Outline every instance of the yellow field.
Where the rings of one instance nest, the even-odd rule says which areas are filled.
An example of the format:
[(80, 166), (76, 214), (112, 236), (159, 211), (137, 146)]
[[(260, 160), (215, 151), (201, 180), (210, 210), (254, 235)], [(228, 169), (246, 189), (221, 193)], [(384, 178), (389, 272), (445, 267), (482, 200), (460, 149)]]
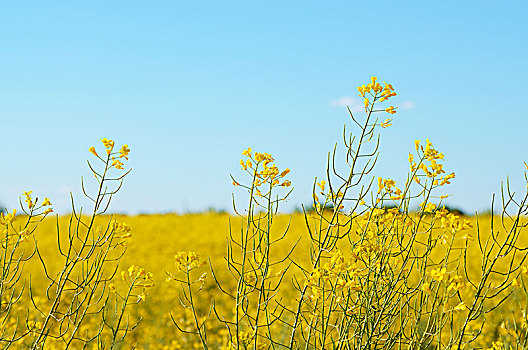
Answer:
[[(132, 237), (126, 240), (126, 252), (121, 261), (119, 270), (125, 270), (132, 265), (140, 266), (154, 274), (155, 286), (150, 289), (146, 301), (141, 302), (133, 307), (133, 314), (144, 317), (138, 328), (128, 338), (124, 350), (135, 344), (140, 348), (155, 349), (192, 348), (187, 338), (201, 348), (200, 341), (193, 336), (187, 337), (179, 333), (170, 318), (169, 311), (173, 310), (175, 318), (182, 317), (186, 319), (187, 315), (179, 302), (180, 288), (177, 282), (166, 282), (166, 271), (174, 271), (174, 255), (181, 251), (193, 251), (210, 260), (212, 264), (218, 271), (219, 276), (227, 283), (234, 283), (227, 276), (224, 258), (226, 254), (226, 240), (228, 236), (230, 221), (233, 231), (239, 231), (241, 222), (239, 218), (224, 214), (191, 214), (185, 215), (166, 214), (162, 215), (114, 216), (101, 217), (99, 222), (105, 222), (112, 219), (130, 224)], [(50, 262), (47, 267), (56, 273), (62, 266), (62, 261), (57, 259), (56, 218), (47, 218), (34, 233), (45, 261)], [(284, 250), (303, 235), (304, 217), (299, 214), (292, 216), (278, 216), (276, 224), (278, 229), (285, 229), (291, 218), (291, 227), (288, 234), (289, 240), (283, 244)], [(25, 274), (32, 276), (34, 290), (36, 295), (44, 292), (45, 281), (42, 269), (36, 258), (25, 266)], [(209, 278), (207, 282), (208, 295), (223, 298)], [(59, 220), (62, 233), (67, 230), (69, 217), (61, 217)], [(297, 256), (305, 255), (307, 241), (305, 236), (300, 245)], [(209, 272), (207, 267), (203, 267), (200, 272)], [(209, 303), (208, 297), (202, 296), (204, 302)], [(222, 311), (229, 311), (224, 309), (220, 302), (219, 307)], [(116, 279), (120, 282), (119, 275)]]
[[(125, 270), (132, 265), (138, 265), (153, 273), (155, 286), (149, 289), (147, 299), (132, 306), (130, 312), (131, 322), (142, 316), (141, 324), (126, 337), (126, 341), (118, 347), (125, 349), (133, 347), (151, 349), (176, 349), (201, 348), (201, 343), (195, 335), (186, 335), (179, 332), (168, 315), (172, 311), (175, 320), (192, 330), (191, 316), (180, 304), (181, 289), (178, 282), (172, 281), (166, 282), (167, 271), (174, 271), (174, 255), (181, 251), (193, 251), (210, 260), (225, 289), (236, 287), (226, 272), (226, 244), (230, 227), (233, 232), (239, 232), (241, 225), (241, 219), (227, 214), (192, 214), (184, 215), (166, 214), (164, 215), (106, 216), (98, 218), (98, 223), (102, 224), (110, 219), (124, 222), (131, 226), (131, 237), (126, 240), (126, 252), (120, 263), (119, 271)], [(291, 223), (286, 240), (281, 243), (271, 255), (278, 256), (286, 254), (290, 246), (300, 239), (292, 259), (304, 263), (309, 262), (308, 252), (309, 242), (306, 232), (306, 223), (302, 214), (277, 216), (274, 225), (276, 232), (282, 231)], [(56, 218), (49, 217), (40, 224), (34, 234), (50, 274), (56, 272), (62, 267), (63, 259), (57, 259)], [(516, 296), (502, 307), (503, 313), (493, 313), (494, 317), (487, 320), (485, 331), (479, 344), (490, 344), (502, 334), (507, 334), (502, 317), (512, 312), (518, 316), (522, 312)], [(200, 269), (199, 274), (207, 271), (209, 275), (204, 290), (199, 294), (200, 302), (206, 304), (200, 311), (205, 312), (211, 298), (215, 298), (219, 313), (227, 314), (231, 311), (222, 302), (229, 303), (211, 280), (209, 268), (205, 266)], [(44, 297), (46, 281), (43, 277), (43, 270), (37, 259), (33, 258), (26, 264), (23, 275), (32, 279), (32, 290), (37, 300)], [(224, 328), (212, 314), (210, 321), (212, 330), (209, 336), (212, 344), (227, 344), (226, 333), (220, 331)], [(490, 217), (479, 218), (482, 236), (489, 236)], [(291, 281), (287, 280), (283, 282), (281, 294), (293, 297), (295, 293)], [(478, 275), (479, 254), (475, 250), (475, 255), (470, 257), (473, 274)], [(62, 233), (67, 231), (69, 217), (60, 217), (59, 226)], [(62, 342), (51, 339), (46, 347), (60, 348), (64, 346)], [(469, 233), (476, 238), (475, 218), (470, 218), (473, 226)], [(25, 301), (19, 304), (20, 309), (31, 308)], [(117, 286), (121, 281), (118, 274), (114, 279)], [(30, 248), (31, 242), (24, 243)], [(95, 327), (95, 323), (87, 325)]]

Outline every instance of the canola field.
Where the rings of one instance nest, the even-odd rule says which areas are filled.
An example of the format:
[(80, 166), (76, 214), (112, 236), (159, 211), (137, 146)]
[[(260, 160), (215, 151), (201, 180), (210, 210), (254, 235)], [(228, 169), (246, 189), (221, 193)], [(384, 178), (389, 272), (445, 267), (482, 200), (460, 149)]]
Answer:
[[(122, 288), (121, 271), (128, 271), (129, 266), (140, 266), (152, 274), (152, 287), (148, 287), (144, 300), (138, 301), (138, 297), (131, 298), (130, 310), (126, 315), (128, 323), (140, 322), (116, 348), (161, 349), (182, 349), (203, 348), (197, 335), (181, 333), (176, 327), (171, 317), (185, 330), (193, 331), (192, 313), (181, 305), (182, 291), (180, 284), (168, 278), (168, 273), (176, 271), (175, 255), (182, 251), (196, 252), (208, 265), (198, 269), (195, 279), (207, 272), (203, 289), (196, 297), (201, 304), (198, 310), (205, 315), (212, 299), (216, 300), (215, 305), (220, 315), (232, 315), (232, 302), (219, 291), (218, 287), (212, 280), (209, 265), (215, 270), (223, 288), (235, 290), (236, 286), (226, 270), (226, 243), (229, 238), (229, 231), (239, 231), (243, 224), (240, 218), (225, 214), (206, 213), (181, 215), (174, 214), (127, 216), (106, 216), (98, 218), (100, 222), (114, 221), (127, 223), (130, 229), (126, 244), (126, 252), (120, 260), (114, 280), (115, 289)], [(494, 312), (487, 318), (479, 344), (491, 344), (502, 338), (513, 339), (516, 335), (511, 320), (517, 322), (518, 331), (526, 332), (526, 320), (524, 310), (526, 303), (524, 294), (517, 290), (501, 308), (501, 312)], [(306, 235), (306, 224), (304, 214), (277, 215), (275, 227), (279, 233), (289, 227), (286, 239), (279, 245), (273, 255), (285, 256), (293, 243), (298, 242), (298, 247), (291, 258), (301, 265), (310, 261), (307, 249), (310, 240)], [(42, 258), (49, 262), (46, 267), (51, 275), (63, 267), (61, 259), (57, 259), (57, 218), (48, 218), (41, 223), (33, 234), (38, 243)], [(49, 283), (44, 277), (42, 265), (33, 258), (25, 264), (23, 276), (31, 276), (31, 285), (36, 303), (45, 299), (45, 288)], [(208, 340), (210, 348), (230, 349), (229, 333), (215, 315), (210, 315)], [(280, 294), (285, 297), (295, 298), (295, 290), (291, 275), (286, 276)], [(483, 237), (489, 237), (490, 216), (478, 218)], [(469, 258), (473, 272), (478, 276), (479, 254), (475, 248)], [(17, 304), (17, 310), (24, 310), (24, 314), (16, 314), (17, 318), (25, 314), (30, 307), (26, 288), (24, 299)], [(99, 328), (100, 317), (96, 317), (82, 326), (92, 332)], [(64, 339), (50, 339), (45, 348), (64, 348)], [(476, 237), (476, 217), (466, 218), (473, 227), (464, 233), (469, 237)], [(61, 231), (67, 231), (70, 217), (58, 218), (58, 225)], [(31, 345), (22, 341), (14, 343), (14, 348)], [(33, 312), (33, 322), (42, 322), (42, 318)], [(79, 342), (73, 342), (72, 348), (80, 348)], [(95, 341), (89, 348), (98, 348)], [(522, 272), (519, 281), (525, 281)], [(32, 247), (28, 240), (26, 249)], [(500, 266), (507, 271), (508, 266)], [(510, 286), (511, 291), (517, 288)], [(440, 245), (446, 248), (446, 243)], [(441, 268), (438, 273), (441, 277)]]
[(364, 102), (365, 116), (360, 118), (349, 112), (356, 129), (329, 156), (325, 179), (315, 179), (312, 204), (296, 215), (280, 214), (280, 207), (291, 192), (290, 169), (277, 167), (274, 156), (247, 148), (238, 163), (244, 175), (231, 179), (236, 192), (246, 198), (246, 208), (236, 208), (235, 214), (143, 215), (133, 216), (109, 215), (108, 205), (126, 183), (128, 157), (133, 155), (127, 143), (117, 148), (114, 140), (103, 138), (101, 147), (90, 146), (89, 172), (98, 189), (93, 193), (82, 190), (93, 207), (81, 215), (74, 206), (69, 216), (53, 216), (52, 199), (27, 191), (22, 194), (21, 208), (1, 212), (0, 291), (0, 347), (18, 349), (437, 349), (526, 349), (528, 340), (528, 237), (527, 233), (528, 193), (514, 194), (506, 184), (495, 216), (465, 217), (445, 208), (446, 188), (456, 175), (443, 168), (444, 155), (428, 140), (411, 143), (407, 180), (401, 183), (374, 175), (380, 135), (393, 121), (376, 117), (380, 114), (394, 115), (398, 107), (382, 105), (396, 94), (392, 85), (373, 78), (357, 89)]

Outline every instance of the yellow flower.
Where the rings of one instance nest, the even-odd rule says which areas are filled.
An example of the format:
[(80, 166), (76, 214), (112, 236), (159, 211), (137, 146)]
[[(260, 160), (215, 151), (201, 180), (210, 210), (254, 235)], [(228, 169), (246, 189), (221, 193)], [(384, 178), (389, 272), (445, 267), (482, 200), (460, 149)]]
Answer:
[[(424, 209), (423, 209), (425, 213), (432, 213), (437, 207), (438, 206), (434, 203), (427, 203), (427, 204)], [(421, 205), (423, 208), (424, 203), (422, 203)]]
[(127, 161), (128, 159), (128, 155), (130, 151), (127, 144), (126, 144), (124, 145), (123, 145), (119, 152), (120, 154), (120, 158), (124, 157)]
[(106, 149), (107, 154), (110, 155), (110, 154), (113, 149), (114, 145), (114, 142), (115, 141), (104, 138), (101, 140)]
[(462, 277), (460, 276), (453, 276), (450, 281), (451, 282), (447, 288), (447, 291), (458, 291), (464, 288), (464, 286), (462, 282)]
[(444, 176), (445, 177), (441, 180), (440, 185), (441, 186), (446, 184), (450, 184), (450, 180), (454, 178), (455, 178), (455, 173), (451, 173), (451, 174)]
[(204, 266), (206, 262), (201, 260), (199, 256), (194, 252), (180, 252), (175, 255), (175, 263), (177, 270), (184, 272), (187, 271)]
[(364, 97), (365, 93), (364, 88), (366, 86), (362, 85), (364, 86), (357, 87), (358, 90), (361, 97)]
[(514, 278), (512, 282), (512, 287), (520, 287), (521, 285), (521, 284), (518, 280), (517, 278)]
[(15, 208), (12, 213), (9, 213), (5, 214), (1, 212), (0, 213), (0, 224), (5, 225), (10, 224), (14, 221), (15, 221), (16, 212), (17, 212)]
[(42, 204), (42, 206), (47, 206), (52, 205), (52, 204), (48, 198), (46, 196)]
[(96, 153), (95, 146), (94, 148), (93, 146), (89, 148), (89, 152), (90, 152), (96, 156), (98, 156), (97, 151)]
[(381, 126), (384, 128), (390, 127), (392, 125), (391, 123), (392, 119), (386, 119), (385, 121), (381, 123)]
[(487, 349), (489, 350), (499, 350), (503, 349), (504, 343), (500, 341), (495, 341), (497, 342), (492, 342), (492, 347), (490, 348)]
[(240, 164), (244, 170), (248, 170), (247, 169), (246, 163), (242, 160), (240, 160)]
[(430, 276), (434, 279), (440, 282), (444, 280), (446, 274), (446, 270), (447, 271), (445, 267), (441, 267), (443, 268), (433, 268), (430, 272)]
[(24, 190), (23, 194), (26, 198), (25, 201), (27, 204), (29, 209), (33, 208), (34, 206), (34, 204), (32, 200), (31, 195), (32, 191), (25, 192)]
[(115, 167), (117, 169), (121, 169), (122, 171), (124, 164), (117, 159), (114, 159), (112, 165), (111, 163), (111, 167)]
[(420, 142), (420, 140), (415, 140), (414, 143), (415, 143), (415, 147), (416, 151), (418, 151)]
[(118, 238), (128, 238), (133, 236), (130, 234), (131, 228), (127, 223), (122, 223), (114, 222), (113, 225), (113, 232), (115, 235), (119, 235), (120, 233), (120, 236), (116, 236)]
[(110, 139), (102, 138), (104, 139), (101, 139), (102, 142), (105, 148), (110, 148), (110, 149), (114, 147), (114, 141)]
[(385, 109), (386, 112), (391, 114), (395, 114), (396, 112), (395, 107), (393, 106), (388, 107), (390, 108)]
[(242, 154), (248, 157), (251, 157), (252, 153), (252, 149), (251, 148), (247, 148), (249, 149), (243, 151)]

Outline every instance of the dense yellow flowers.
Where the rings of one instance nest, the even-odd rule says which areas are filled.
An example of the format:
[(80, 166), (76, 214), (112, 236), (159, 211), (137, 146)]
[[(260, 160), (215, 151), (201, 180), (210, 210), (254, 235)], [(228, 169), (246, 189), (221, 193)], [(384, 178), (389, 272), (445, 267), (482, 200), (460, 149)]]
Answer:
[[(125, 144), (120, 148), (118, 152), (113, 152), (115, 144), (114, 140), (103, 138), (101, 141), (106, 150), (107, 155), (109, 160), (112, 160), (109, 164), (109, 168), (114, 168), (120, 170), (124, 170), (124, 163), (120, 159), (125, 158), (123, 159), (129, 160), (128, 155), (129, 157), (130, 150), (127, 144)], [(96, 150), (93, 146), (89, 148), (89, 152), (100, 159), (103, 163), (105, 161), (101, 158), (100, 158)], [(95, 178), (99, 180), (103, 176), (95, 172), (94, 173)]]
[[(144, 301), (148, 294), (148, 290), (154, 286), (153, 277), (153, 273), (145, 271), (145, 269), (132, 264), (127, 271), (121, 271), (121, 278), (129, 287), (129, 295), (132, 296), (137, 297), (137, 302)], [(112, 285), (111, 289), (116, 290), (114, 285)]]
[[(373, 76), (369, 84), (360, 86), (357, 88), (360, 96), (364, 99), (364, 110), (368, 113), (371, 108), (377, 102), (383, 102), (396, 95), (396, 94), (392, 85), (385, 82), (383, 87), (377, 82), (377, 78)], [(396, 107), (391, 106), (385, 109), (385, 111), (390, 114), (396, 114)], [(381, 122), (381, 126), (385, 128), (391, 125), (389, 119), (382, 123)], [(372, 101), (367, 97), (365, 97), (367, 94), (371, 96)]]
[(200, 259), (199, 255), (194, 252), (178, 252), (174, 257), (176, 269), (183, 272), (189, 271), (206, 265), (206, 262)]
[(103, 138), (101, 140), (103, 144), (106, 149), (107, 154), (110, 155), (114, 147), (114, 143), (115, 144), (113, 140), (108, 140), (110, 139)]
[[(243, 170), (246, 170), (253, 178), (252, 185), (246, 188), (253, 188), (254, 194), (258, 197), (262, 197), (266, 195), (262, 193), (261, 185), (268, 184), (271, 188), (276, 186), (285, 187), (291, 186), (291, 180), (282, 179), (290, 173), (290, 169), (287, 168), (281, 172), (275, 164), (273, 164), (274, 158), (270, 154), (266, 153), (253, 152), (251, 148), (248, 148), (241, 153), (248, 159), (239, 162)], [(233, 186), (240, 186), (239, 182), (233, 179)], [(252, 172), (248, 171), (253, 168)]]
[(128, 159), (128, 155), (130, 151), (127, 144), (126, 144), (122, 146), (122, 147), (119, 151), (120, 156), (121, 158), (124, 157), (127, 161)]
[(23, 194), (25, 198), (25, 202), (26, 202), (28, 208), (31, 209), (34, 207), (34, 203), (32, 197), (31, 198), (32, 191), (24, 191)]
[(0, 212), (0, 225), (8, 225), (15, 221), (16, 217), (17, 210), (15, 209), (13, 209), (12, 213), (9, 213), (5, 214), (2, 212)]

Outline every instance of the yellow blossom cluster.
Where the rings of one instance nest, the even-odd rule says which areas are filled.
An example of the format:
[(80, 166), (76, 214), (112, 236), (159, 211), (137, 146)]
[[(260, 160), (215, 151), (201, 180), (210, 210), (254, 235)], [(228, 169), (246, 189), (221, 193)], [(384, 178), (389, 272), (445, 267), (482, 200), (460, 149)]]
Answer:
[[(420, 144), (420, 140), (415, 140), (415, 148), (418, 153), (419, 159), (418, 163), (414, 160), (414, 156), (410, 153), (408, 159), (410, 166), (411, 173), (422, 169), (423, 176), (433, 179), (433, 186), (442, 186), (446, 184), (450, 184), (450, 180), (454, 178), (456, 174), (452, 173), (441, 177), (445, 172), (443, 168), (443, 164), (437, 162), (444, 159), (444, 155), (436, 150), (427, 138), (425, 148)], [(415, 182), (420, 183), (419, 175), (415, 175), (413, 179)], [(429, 162), (428, 166), (425, 161)]]
[(329, 260), (322, 266), (315, 268), (308, 277), (304, 284), (309, 288), (311, 292), (310, 298), (313, 300), (321, 297), (325, 291), (330, 290), (335, 294), (344, 290), (359, 290), (360, 286), (355, 278), (359, 273), (357, 266), (352, 259), (344, 257), (340, 250), (336, 250), (331, 253)]
[[(121, 271), (121, 279), (127, 283), (132, 288), (141, 290), (135, 294), (131, 295), (138, 297), (138, 302), (146, 300), (147, 289), (154, 286), (153, 278), (153, 274), (151, 272), (147, 272), (144, 268), (139, 267), (135, 265), (131, 265), (127, 271)], [(115, 291), (115, 286), (109, 285), (111, 290)]]
[(25, 200), (24, 200), (26, 203), (28, 208), (31, 209), (35, 206), (35, 203), (33, 201), (32, 196), (31, 198), (32, 191), (24, 191), (23, 194), (25, 198)]
[(174, 256), (176, 269), (179, 271), (186, 272), (206, 265), (206, 262), (201, 259), (197, 253), (193, 252), (179, 252)]
[[(432, 279), (438, 282), (442, 282), (446, 284), (448, 292), (452, 291), (456, 292), (464, 288), (464, 283), (462, 277), (458, 275), (454, 275), (450, 276), (447, 272), (446, 267), (437, 267), (439, 268), (434, 268), (430, 270), (429, 275)], [(424, 290), (424, 287), (421, 288)]]
[(120, 156), (118, 157), (122, 158), (124, 157), (127, 161), (128, 159), (128, 155), (130, 151), (127, 144), (124, 144), (120, 150), (119, 151)]
[[(385, 82), (383, 87), (378, 81), (376, 77), (372, 76), (370, 84), (360, 86), (357, 88), (361, 97), (364, 98), (364, 107), (367, 112), (369, 107), (369, 106), (373, 106), (374, 102), (378, 101), (382, 102), (396, 95), (396, 94), (392, 85)], [(397, 113), (394, 106), (391, 106), (384, 110), (388, 113), (393, 114)], [(371, 102), (368, 97), (364, 96), (369, 93), (373, 99)], [(386, 121), (384, 127), (387, 127), (389, 122)]]
[[(251, 148), (246, 149), (241, 153), (248, 158), (245, 161), (240, 159), (240, 164), (244, 170), (249, 171), (248, 169), (254, 169), (251, 174), (254, 178), (253, 185), (255, 188), (255, 194), (258, 196), (262, 196), (261, 191), (257, 188), (266, 183), (273, 187), (278, 185), (283, 187), (287, 187), (291, 186), (291, 181), (282, 179), (291, 171), (287, 168), (281, 172), (275, 164), (273, 164), (274, 159), (270, 154), (266, 153), (253, 152)], [(234, 180), (233, 181), (233, 185), (238, 186), (241, 184)]]
[(114, 144), (115, 144), (113, 140), (104, 138), (100, 140), (102, 141), (102, 142), (107, 151), (107, 154), (111, 154), (109, 153), (113, 150)]
[[(28, 208), (29, 209), (33, 212), (33, 208), (34, 209), (39, 209), (46, 206), (51, 206), (52, 204), (49, 199), (46, 196), (40, 207), (38, 208), (36, 206), (38, 200), (39, 199), (33, 200), (32, 195), (32, 191), (25, 191), (24, 190), (23, 195), (25, 197), (24, 201), (25, 201)], [(48, 208), (38, 215), (45, 215), (50, 213), (53, 212), (53, 208)]]
[(504, 343), (500, 341), (495, 341), (493, 342), (492, 343), (492, 347), (491, 347), (486, 350), (500, 350), (504, 349)]
[(0, 213), (0, 225), (8, 225), (15, 221), (16, 217), (15, 217), (17, 212), (14, 208), (12, 213), (3, 214), (5, 213), (1, 212)]
[(376, 193), (380, 194), (383, 190), (384, 191), (390, 196), (390, 199), (395, 200), (399, 200), (403, 199), (404, 194), (402, 192), (395, 184), (395, 181), (391, 179), (383, 179), (380, 177), (378, 177), (378, 192)]
[(323, 206), (319, 201), (319, 198), (314, 191), (313, 196), (315, 202), (313, 206), (320, 213), (324, 205), (331, 203), (335, 210), (340, 210), (344, 208), (342, 204), (337, 207), (338, 202), (344, 195), (342, 191), (335, 192), (330, 189), (326, 192), (325, 190), (326, 182), (325, 180), (321, 180), (317, 185), (321, 190), (320, 195), (326, 200)]
[(422, 207), (423, 212), (426, 213), (432, 213), (436, 210), (437, 206), (437, 204), (430, 202), (427, 203), (423, 202), (424, 203), (420, 203), (420, 207)]
[(120, 223), (116, 221), (114, 221), (113, 224), (113, 230), (114, 234), (118, 235), (120, 234), (122, 235), (117, 237), (120, 238), (128, 238), (132, 236), (130, 232), (131, 231), (131, 227), (128, 224), (124, 223)]
[(392, 119), (387, 119), (379, 125), (381, 125), (381, 127), (386, 128), (391, 126), (392, 125), (391, 123)]
[[(453, 234), (461, 231), (471, 229), (472, 225), (469, 219), (462, 219), (457, 215), (450, 213), (445, 207), (440, 209), (436, 210), (435, 214), (435, 218), (440, 218), (442, 228), (449, 228)], [(470, 239), (472, 237), (468, 234), (462, 238)]]
[[(117, 169), (123, 170), (124, 163), (119, 159), (122, 158), (128, 160), (128, 156), (130, 152), (127, 144), (124, 144), (118, 152), (112, 153), (115, 143), (112, 139), (103, 138), (101, 140), (106, 150), (108, 156), (112, 161), (109, 167), (113, 167)], [(96, 151), (95, 147), (91, 146), (89, 150), (94, 156), (99, 157), (98, 153)]]

